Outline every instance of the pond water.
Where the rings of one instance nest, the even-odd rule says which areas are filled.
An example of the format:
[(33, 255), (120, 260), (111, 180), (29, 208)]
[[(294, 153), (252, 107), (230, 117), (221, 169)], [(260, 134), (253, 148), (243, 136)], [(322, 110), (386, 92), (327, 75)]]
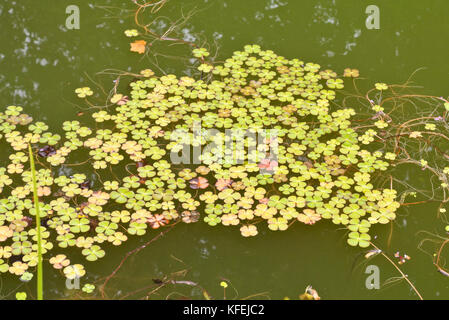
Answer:
[[(371, 1), (380, 8), (380, 30), (368, 30), (365, 25), (367, 3), (354, 0), (318, 0), (310, 1), (276, 0), (203, 0), (171, 0), (156, 15), (176, 20), (196, 9), (181, 30), (186, 40), (201, 43), (207, 40), (217, 51), (217, 60), (224, 59), (247, 44), (258, 44), (288, 58), (300, 58), (340, 72), (347, 67), (358, 68), (366, 86), (379, 82), (403, 84), (418, 68), (425, 68), (414, 75), (414, 80), (428, 95), (447, 96), (449, 69), (446, 56), (449, 51), (449, 3), (444, 0), (436, 0), (426, 3), (417, 0)], [(243, 238), (235, 228), (210, 227), (206, 224), (178, 225), (161, 238), (128, 259), (108, 287), (108, 297), (143, 298), (151, 288), (126, 297), (133, 291), (153, 285), (153, 280), (186, 269), (186, 275), (180, 279), (199, 283), (213, 298), (223, 298), (223, 290), (218, 283), (226, 278), (235, 288), (239, 299), (263, 292), (272, 299), (297, 298), (310, 283), (324, 299), (417, 299), (416, 294), (404, 280), (377, 290), (367, 290), (365, 268), (369, 263), (380, 267), (381, 282), (400, 275), (388, 261), (380, 255), (363, 264), (362, 249), (347, 246), (344, 232), (325, 220), (313, 226), (297, 225), (285, 232), (264, 231), (252, 239)], [(122, 31), (135, 27), (133, 13), (135, 6), (132, 1), (9, 0), (0, 2), (0, 98), (3, 108), (9, 105), (20, 105), (35, 119), (47, 122), (56, 132), (63, 121), (75, 119), (83, 106), (73, 93), (76, 88), (87, 85), (94, 89), (96, 74), (106, 69), (116, 69), (137, 72), (150, 67), (158, 73), (189, 74), (189, 61), (167, 56), (182, 56), (188, 49), (177, 46), (154, 49), (158, 56), (143, 57), (129, 51), (129, 40)], [(397, 220), (392, 224), (376, 226), (371, 233), (378, 238), (374, 241), (391, 258), (397, 250), (413, 258), (401, 267), (425, 299), (449, 299), (448, 279), (436, 271), (431, 257), (418, 249), (423, 230), (443, 235), (445, 225), (437, 216), (437, 205), (426, 204), (399, 209)], [(157, 235), (150, 233), (108, 253), (101, 261), (87, 264), (90, 273), (81, 282), (93, 282), (110, 274), (128, 252)], [(45, 274), (45, 297), (55, 299), (70, 297), (73, 293), (65, 288), (65, 279), (46, 263)], [(204, 298), (201, 291), (187, 286), (177, 285), (163, 288), (151, 298), (165, 299), (168, 294), (179, 293), (176, 297)], [(81, 23), (79, 31), (65, 28), (66, 6), (76, 4), (80, 7)], [(2, 274), (0, 296), (12, 298), (18, 283), (16, 278)], [(425, 186), (429, 184), (427, 176), (414, 168), (400, 173), (412, 182)], [(113, 78), (102, 77), (103, 85), (113, 87)], [(154, 28), (165, 29), (168, 21), (161, 19)], [(34, 293), (33, 283), (19, 289)], [(227, 298), (235, 297), (234, 290), (227, 289)], [(391, 243), (387, 244), (391, 232)]]

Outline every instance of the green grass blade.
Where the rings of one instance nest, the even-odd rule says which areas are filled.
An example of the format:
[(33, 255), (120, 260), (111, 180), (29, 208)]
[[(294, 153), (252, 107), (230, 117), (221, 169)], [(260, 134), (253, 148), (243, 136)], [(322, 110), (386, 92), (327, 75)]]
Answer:
[(33, 198), (35, 207), (36, 219), (37, 236), (38, 252), (37, 278), (37, 300), (43, 300), (43, 277), (42, 258), (41, 235), (41, 226), (40, 217), (39, 202), (37, 190), (36, 172), (35, 169), (34, 157), (30, 144), (29, 146), (29, 150), (30, 164), (32, 176), (33, 192)]

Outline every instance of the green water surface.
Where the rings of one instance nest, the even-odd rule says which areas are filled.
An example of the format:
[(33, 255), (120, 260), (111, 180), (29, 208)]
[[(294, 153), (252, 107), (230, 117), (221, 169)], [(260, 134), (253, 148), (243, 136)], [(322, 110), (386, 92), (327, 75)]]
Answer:
[[(165, 18), (155, 23), (154, 28), (164, 30), (170, 19), (176, 20), (196, 8), (197, 12), (182, 26), (182, 35), (188, 40), (201, 44), (207, 41), (220, 61), (247, 44), (254, 43), (289, 58), (300, 58), (340, 72), (347, 67), (357, 68), (368, 86), (376, 82), (404, 83), (416, 69), (424, 68), (412, 78), (427, 94), (447, 96), (449, 88), (449, 18), (449, 2), (445, 0), (372, 0), (170, 0), (156, 15)], [(364, 264), (360, 248), (348, 247), (344, 231), (327, 221), (321, 221), (313, 226), (298, 224), (284, 232), (261, 231), (258, 237), (244, 239), (236, 228), (211, 227), (201, 222), (189, 225), (179, 224), (162, 238), (128, 259), (108, 287), (108, 297), (120, 298), (140, 288), (151, 287), (127, 298), (143, 298), (154, 288), (153, 281), (180, 270), (188, 270), (187, 274), (179, 279), (197, 282), (215, 298), (223, 298), (223, 289), (219, 285), (221, 279), (228, 279), (237, 290), (239, 299), (263, 292), (272, 299), (297, 298), (307, 285), (312, 285), (324, 299), (417, 299), (416, 295), (404, 280), (372, 291), (365, 287), (365, 268), (369, 263), (380, 267), (381, 282), (401, 275), (381, 255)], [(155, 55), (144, 57), (129, 51), (129, 38), (124, 37), (123, 30), (135, 28), (133, 14), (135, 7), (132, 1), (104, 0), (1, 0), (0, 5), (0, 99), (2, 109), (10, 105), (21, 105), (34, 119), (47, 122), (56, 133), (63, 121), (75, 119), (83, 105), (74, 93), (75, 88), (88, 85), (95, 90), (96, 73), (110, 68), (135, 72), (149, 68), (161, 73), (189, 74), (191, 65), (180, 57), (188, 55), (188, 48), (180, 46), (154, 48)], [(444, 222), (436, 218), (436, 206), (428, 204), (400, 209), (394, 223), (391, 244), (387, 246), (391, 225), (378, 225), (370, 231), (377, 244), (391, 257), (397, 250), (413, 258), (401, 267), (425, 299), (449, 299), (449, 279), (437, 272), (431, 257), (417, 248), (424, 236), (418, 232), (422, 230), (444, 235)], [(155, 232), (127, 242), (124, 246), (110, 250), (102, 261), (91, 263), (79, 259), (89, 270), (81, 283), (94, 282), (110, 274), (126, 253), (155, 236)], [(65, 278), (45, 263), (45, 298), (70, 298), (74, 293), (65, 288)], [(172, 297), (203, 298), (201, 290), (184, 285), (171, 285), (160, 290), (152, 298), (165, 299), (170, 293), (180, 292)], [(65, 28), (66, 7), (74, 3), (80, 7), (81, 23), (79, 31)], [(368, 30), (365, 25), (365, 7), (375, 3), (380, 9), (380, 30)], [(0, 296), (11, 299), (18, 282), (14, 277), (2, 274)], [(427, 177), (415, 168), (402, 172), (403, 178), (424, 186), (428, 185)], [(108, 91), (113, 85), (113, 77), (101, 77), (102, 84)], [(32, 283), (19, 288), (32, 294), (35, 290)], [(235, 297), (234, 291), (228, 287), (227, 298)], [(174, 59), (163, 55), (179, 56)], [(149, 20), (151, 14), (143, 14)]]

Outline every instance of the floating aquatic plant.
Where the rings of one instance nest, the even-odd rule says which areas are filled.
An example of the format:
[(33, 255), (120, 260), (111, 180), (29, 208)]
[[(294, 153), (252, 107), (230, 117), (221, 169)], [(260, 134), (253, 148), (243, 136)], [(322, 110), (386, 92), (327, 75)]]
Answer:
[[(370, 241), (369, 229), (374, 224), (384, 224), (395, 219), (395, 211), (399, 206), (394, 189), (374, 189), (372, 179), (374, 172), (386, 170), (395, 155), (363, 148), (373, 142), (377, 132), (372, 128), (361, 134), (351, 127), (351, 118), (356, 112), (350, 108), (338, 108), (331, 106), (338, 90), (344, 87), (343, 81), (331, 70), (320, 71), (320, 65), (295, 59), (290, 60), (255, 45), (249, 45), (218, 66), (203, 60), (210, 55), (204, 48), (196, 48), (193, 55), (200, 60), (199, 71), (211, 74), (208, 81), (185, 76), (178, 78), (174, 75), (155, 76), (149, 68), (130, 84), (131, 92), (114, 95), (111, 100), (113, 106), (93, 113), (93, 120), (100, 125), (97, 129), (86, 127), (78, 121), (63, 122), (64, 136), (52, 133), (44, 122), (32, 122), (19, 106), (10, 106), (0, 116), (0, 133), (9, 146), (9, 164), (0, 169), (0, 271), (22, 276), (37, 264), (38, 248), (33, 215), (41, 219), (42, 252), (52, 265), (70, 279), (85, 276), (86, 270), (80, 262), (68, 258), (66, 248), (78, 248), (87, 262), (104, 258), (111, 245), (118, 246), (133, 236), (141, 236), (179, 220), (192, 224), (200, 219), (212, 226), (222, 225), (239, 228), (243, 237), (253, 237), (259, 233), (262, 223), (272, 231), (285, 231), (296, 221), (310, 226), (324, 219), (348, 228), (348, 245), (367, 247)], [(25, 152), (29, 143), (36, 158), (36, 180), (39, 196), (39, 211), (35, 210), (32, 201), (31, 173)], [(204, 148), (197, 159), (183, 163), (174, 163), (172, 156), (197, 147)], [(76, 171), (76, 164), (89, 167), (99, 179), (91, 179), (89, 174)], [(74, 90), (81, 99), (94, 95), (89, 87)], [(138, 39), (132, 46), (133, 51), (143, 53), (146, 45)], [(347, 69), (345, 77), (358, 77), (358, 70)], [(84, 160), (76, 162), (73, 154), (84, 155)], [(388, 90), (388, 85), (377, 84), (377, 90)], [(226, 135), (226, 129), (234, 129), (232, 138)], [(136, 32), (128, 30), (126, 36), (137, 36)], [(254, 135), (262, 134), (263, 144)]]

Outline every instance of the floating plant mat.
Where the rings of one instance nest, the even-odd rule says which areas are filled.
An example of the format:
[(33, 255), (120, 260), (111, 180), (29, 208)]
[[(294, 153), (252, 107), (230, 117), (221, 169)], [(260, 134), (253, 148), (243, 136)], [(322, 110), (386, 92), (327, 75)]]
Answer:
[[(37, 262), (36, 228), (34, 224), (31, 179), (27, 150), (28, 144), (32, 146), (36, 159), (44, 258), (69, 279), (85, 276), (84, 261), (75, 261), (69, 256), (70, 248), (77, 248), (89, 262), (105, 257), (107, 249), (121, 244), (134, 236), (144, 236), (153, 230), (178, 222), (189, 223), (203, 221), (211, 226), (223, 225), (237, 228), (244, 237), (257, 236), (259, 228), (265, 225), (274, 232), (294, 228), (294, 223), (314, 224), (322, 219), (349, 229), (347, 243), (352, 246), (368, 247), (370, 243), (369, 227), (377, 223), (385, 224), (394, 219), (398, 206), (395, 189), (374, 189), (371, 179), (374, 172), (386, 170), (396, 154), (366, 149), (377, 132), (369, 128), (361, 135), (351, 128), (351, 118), (355, 113), (353, 109), (332, 106), (336, 91), (343, 88), (343, 81), (331, 70), (320, 71), (319, 64), (287, 59), (255, 45), (248, 45), (221, 65), (213, 65), (203, 62), (208, 52), (204, 49), (195, 49), (194, 53), (203, 63), (199, 67), (203, 79), (170, 75), (158, 77), (150, 70), (143, 70), (140, 77), (130, 84), (131, 90), (128, 95), (116, 94), (111, 98), (111, 106), (92, 114), (97, 126), (93, 129), (77, 121), (63, 122), (64, 136), (52, 133), (47, 125), (40, 121), (34, 122), (19, 106), (10, 106), (0, 116), (1, 143), (7, 142), (8, 165), (0, 169), (0, 272), (29, 278)], [(87, 99), (95, 93), (89, 87), (75, 89), (78, 96)], [(357, 70), (345, 70), (345, 77), (357, 76)], [(386, 85), (378, 84), (378, 91), (388, 89)]]

